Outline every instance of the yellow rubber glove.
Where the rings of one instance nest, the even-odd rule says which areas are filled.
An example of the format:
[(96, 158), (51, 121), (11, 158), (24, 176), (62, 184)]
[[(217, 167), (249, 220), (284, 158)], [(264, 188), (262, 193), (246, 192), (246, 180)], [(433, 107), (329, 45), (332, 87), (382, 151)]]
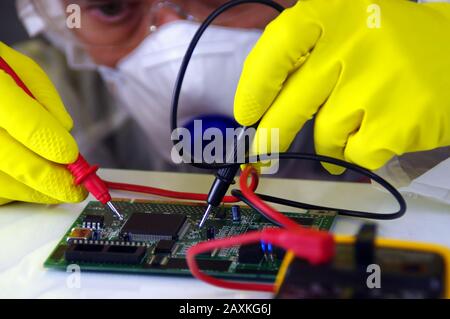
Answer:
[[(235, 117), (241, 125), (252, 125), (262, 118), (259, 128), (279, 128), (281, 152), (287, 149), (306, 121), (316, 115), (314, 138), (317, 153), (345, 160), (373, 170), (381, 167), (394, 156), (410, 152), (429, 150), (450, 144), (450, 3), (419, 4), (404, 0), (305, 0), (288, 9), (269, 25), (246, 61), (235, 99)], [(343, 173), (344, 169), (325, 164), (326, 169), (335, 174)]]
[(53, 85), (41, 68), (29, 58), (17, 52), (0, 42), (0, 56), (10, 65), (36, 98), (37, 101), (27, 95), (6, 72), (0, 70), (0, 205), (12, 201), (20, 201), (42, 203), (79, 202), (87, 196), (83, 188), (74, 186), (72, 176), (63, 164), (73, 163), (78, 157), (78, 148), (75, 141), (69, 133), (73, 123)]

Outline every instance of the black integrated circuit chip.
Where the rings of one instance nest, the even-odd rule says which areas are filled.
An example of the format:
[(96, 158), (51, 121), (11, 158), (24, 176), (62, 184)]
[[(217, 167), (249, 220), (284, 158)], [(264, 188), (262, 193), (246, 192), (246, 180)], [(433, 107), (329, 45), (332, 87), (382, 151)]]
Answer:
[(261, 244), (252, 244), (248, 245), (244, 245), (239, 248), (238, 262), (240, 263), (251, 264), (259, 264), (263, 258), (264, 257), (264, 253), (261, 248)]
[(140, 264), (147, 251), (146, 246), (134, 246), (126, 245), (90, 243), (70, 243), (67, 248), (64, 255), (66, 260), (69, 262), (106, 263), (129, 264)]
[(291, 217), (291, 219), (295, 221), (298, 224), (305, 227), (310, 227), (314, 225), (314, 218), (308, 217)]
[(186, 259), (182, 258), (171, 258), (171, 260), (170, 258), (165, 266), (165, 268), (172, 269), (189, 269)]
[(198, 265), (201, 270), (212, 271), (223, 272), (228, 271), (229, 268), (231, 264), (231, 261), (227, 260), (219, 260), (207, 259), (203, 260), (199, 259), (201, 260), (197, 260)]
[(175, 241), (173, 240), (160, 240), (156, 245), (154, 251), (155, 254), (170, 254), (175, 245)]
[(161, 240), (176, 240), (183, 231), (187, 219), (185, 215), (177, 214), (163, 214), (133, 213), (121, 229), (120, 234), (123, 238), (128, 238), (132, 241), (136, 241), (145, 242)]
[(214, 217), (218, 219), (225, 219), (227, 217), (226, 210), (220, 207), (221, 208), (217, 208), (215, 212)]

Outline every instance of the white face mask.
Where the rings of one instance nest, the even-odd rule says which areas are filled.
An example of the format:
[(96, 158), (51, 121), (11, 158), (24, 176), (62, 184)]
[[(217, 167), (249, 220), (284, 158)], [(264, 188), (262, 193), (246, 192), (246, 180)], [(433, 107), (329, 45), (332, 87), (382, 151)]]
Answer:
[[(177, 21), (162, 26), (158, 31), (147, 37), (137, 49), (119, 63), (116, 69), (104, 67), (99, 67), (100, 72), (111, 92), (120, 101), (130, 114), (139, 124), (145, 132), (149, 140), (149, 146), (156, 146), (155, 152), (169, 161), (172, 144), (170, 138), (171, 134), (170, 125), (171, 102), (174, 86), (183, 57), (192, 38), (199, 26), (196, 22)], [(245, 58), (261, 35), (261, 30), (248, 30), (211, 26), (204, 34), (193, 55), (185, 77), (179, 105), (179, 122), (181, 126), (196, 117), (209, 114), (233, 116), (233, 104), (235, 92)]]

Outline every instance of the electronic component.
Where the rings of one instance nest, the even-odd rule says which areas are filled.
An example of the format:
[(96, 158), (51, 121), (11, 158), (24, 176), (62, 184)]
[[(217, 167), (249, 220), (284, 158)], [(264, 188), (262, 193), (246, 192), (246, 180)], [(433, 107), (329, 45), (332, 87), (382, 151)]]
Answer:
[[(198, 259), (197, 262), (201, 270), (208, 271), (227, 271), (231, 265), (231, 261), (227, 260), (222, 260), (202, 259)], [(187, 269), (189, 268), (185, 259), (177, 258), (170, 258), (165, 266), (166, 269)]]
[(220, 207), (215, 210), (215, 212), (214, 217), (218, 219), (225, 219), (227, 216), (227, 210), (222, 208), (223, 207)]
[(208, 227), (206, 231), (206, 238), (209, 240), (211, 240), (215, 238), (215, 233), (216, 231), (214, 227)]
[(68, 262), (77, 263), (81, 262), (96, 263), (107, 263), (130, 264), (139, 264), (142, 260), (146, 253), (147, 247), (143, 245), (108, 244), (102, 244), (99, 242), (95, 242), (75, 241), (69, 244), (65, 252), (65, 258)]
[(309, 217), (305, 217), (301, 216), (303, 217), (294, 217), (290, 219), (294, 220), (298, 224), (305, 227), (312, 227), (314, 224), (314, 218)]
[(241, 217), (240, 206), (236, 205), (233, 205), (232, 208), (232, 220), (235, 222), (239, 222), (241, 221)]
[(163, 255), (155, 255), (153, 256), (152, 256), (148, 263), (144, 266), (149, 267), (158, 268), (162, 266), (166, 263), (167, 259), (167, 257)]
[(134, 241), (143, 241), (170, 240), (177, 239), (182, 232), (186, 224), (186, 216), (179, 214), (159, 214), (137, 213), (133, 213), (129, 219), (126, 222), (120, 232), (123, 237), (128, 236), (129, 240)]
[(154, 250), (154, 254), (170, 254), (175, 245), (175, 241), (173, 240), (160, 240), (156, 245)]
[(80, 240), (88, 240), (92, 238), (93, 232), (91, 229), (87, 228), (73, 228), (69, 235), (67, 239), (67, 241)]
[(231, 261), (227, 260), (218, 260), (206, 259), (204, 260), (200, 259), (196, 261), (199, 265), (200, 270), (224, 272), (228, 270), (231, 264)]
[[(271, 255), (272, 251), (272, 247), (271, 245), (265, 242), (261, 241), (261, 250), (263, 253), (265, 259), (268, 260)], [(269, 245), (270, 245), (270, 249), (269, 250)]]
[[(107, 207), (97, 201), (89, 203), (58, 244), (45, 263), (45, 267), (66, 270), (68, 265), (75, 263), (79, 265), (82, 271), (139, 273), (143, 274), (185, 276), (191, 276), (185, 259), (188, 248), (205, 240), (208, 235), (212, 239), (213, 228), (215, 239), (263, 229), (270, 226), (267, 220), (260, 220), (259, 213), (245, 206), (240, 206), (241, 221), (237, 223), (232, 220), (232, 205), (223, 205), (214, 210), (214, 214), (220, 214), (207, 222), (206, 226), (201, 230), (196, 227), (203, 214), (204, 205), (196, 203), (167, 202), (136, 200), (132, 202), (124, 200), (114, 200), (124, 217), (123, 222), (111, 217)], [(197, 260), (203, 272), (213, 272), (221, 277), (237, 280), (273, 281), (278, 270), (284, 251), (273, 246), (271, 253), (267, 244), (266, 256), (262, 251), (260, 242), (254, 246), (233, 247), (208, 251), (199, 255)], [(315, 228), (326, 230), (332, 226), (336, 212), (309, 211), (300, 216), (311, 218)], [(72, 233), (73, 229), (87, 229), (82, 225), (88, 222), (101, 229), (88, 228), (92, 235), (86, 241), (87, 235)], [(298, 213), (286, 213), (291, 218), (298, 217)], [(134, 233), (126, 233), (132, 229), (139, 231)], [(140, 215), (151, 216), (146, 217), (135, 219)], [(121, 246), (117, 248), (108, 248), (108, 246)]]
[(285, 250), (281, 248), (272, 245), (271, 243), (261, 242), (260, 246), (265, 260), (272, 263), (283, 260), (285, 254)]
[(93, 230), (92, 237), (93, 240), (100, 240), (102, 235), (102, 231), (99, 229), (95, 229), (97, 230)]
[(84, 217), (83, 224), (83, 228), (98, 229), (99, 229), (103, 228), (104, 224), (104, 216), (100, 215), (87, 215)]
[(264, 257), (264, 253), (261, 247), (261, 244), (252, 244), (248, 245), (244, 245), (239, 248), (238, 262), (240, 263), (251, 264), (259, 264), (262, 260)]

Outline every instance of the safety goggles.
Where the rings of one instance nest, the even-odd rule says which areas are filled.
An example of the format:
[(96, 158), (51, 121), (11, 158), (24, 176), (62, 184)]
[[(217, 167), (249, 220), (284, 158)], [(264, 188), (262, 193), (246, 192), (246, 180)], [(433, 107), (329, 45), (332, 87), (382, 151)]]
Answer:
[[(136, 39), (142, 39), (165, 24), (178, 20), (185, 20), (201, 22), (215, 9), (229, 0), (170, 0), (165, 1), (157, 0), (32, 0), (35, 8), (53, 30), (63, 35), (66, 40), (70, 40), (87, 45), (100, 46), (126, 46), (136, 42)], [(252, 22), (255, 17), (255, 6), (247, 5), (233, 10), (219, 18), (215, 24), (233, 27), (252, 27)]]

